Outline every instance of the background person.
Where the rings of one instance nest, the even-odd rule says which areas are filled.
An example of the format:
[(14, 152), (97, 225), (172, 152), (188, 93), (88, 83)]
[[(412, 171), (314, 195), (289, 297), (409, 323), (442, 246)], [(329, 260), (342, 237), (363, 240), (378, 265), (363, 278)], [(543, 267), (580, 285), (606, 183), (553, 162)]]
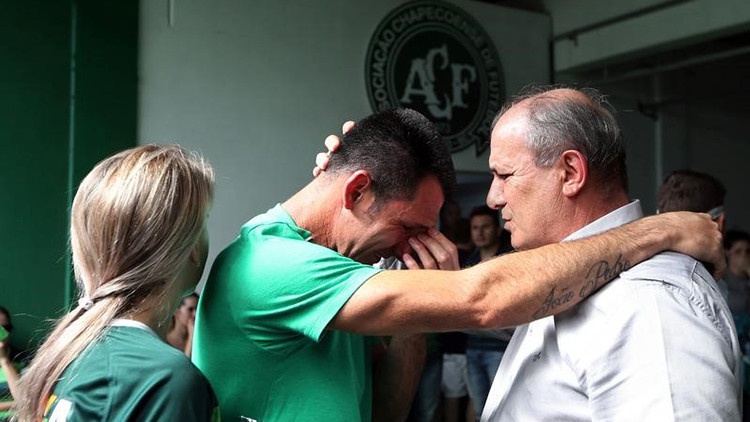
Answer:
[[(710, 213), (719, 226), (719, 230), (724, 233), (726, 226), (726, 217), (724, 209), (726, 190), (723, 184), (716, 178), (706, 173), (690, 170), (674, 170), (667, 175), (659, 189), (657, 196), (657, 212), (686, 211)], [(729, 301), (728, 284), (720, 277), (716, 282), (725, 300)]]
[[(445, 375), (444, 371), (443, 356), (446, 347), (451, 348), (456, 334), (462, 338), (458, 339), (461, 343), (465, 343), (461, 333), (426, 333), (426, 356), (422, 372), (407, 420), (411, 422), (434, 422), (439, 418), (438, 411), (442, 401), (444, 410), (446, 405), (442, 400), (444, 390), (444, 381)], [(439, 224), (441, 233), (458, 248), (459, 263), (465, 251), (468, 235), (468, 226), (466, 221), (462, 216), (459, 204), (451, 198), (447, 198), (440, 210)], [(320, 174), (320, 168), (316, 166), (313, 174)], [(350, 128), (348, 124), (344, 124), (344, 134)], [(326, 154), (324, 159), (328, 160), (330, 156)]]
[(189, 359), (191, 357), (194, 326), (196, 310), (199, 297), (197, 293), (193, 292), (182, 299), (172, 318), (172, 327), (166, 337), (167, 342), (178, 350), (182, 350)]
[(203, 271), (209, 246), (205, 225), (213, 191), (213, 171), (207, 163), (175, 146), (147, 145), (124, 151), (100, 162), (81, 182), (71, 208), (71, 245), (74, 271), (80, 291), (78, 306), (60, 319), (21, 378), (22, 397), (18, 402), (19, 420), (90, 421), (119, 420), (160, 421), (209, 421), (217, 412), (217, 403), (208, 382), (183, 354), (163, 342), (171, 315), (183, 295), (194, 289)]
[[(437, 393), (442, 396), (442, 406), (443, 410), (442, 421), (447, 422), (453, 422), (465, 420), (467, 412), (467, 406), (470, 405), (468, 386), (466, 356), (466, 334), (458, 331), (451, 332), (427, 334), (428, 346), (430, 337), (436, 338), (437, 350), (441, 357), (442, 376), (438, 383)], [(455, 200), (447, 198), (440, 211), (440, 230), (458, 249), (459, 265), (474, 249), (471, 237), (468, 219), (462, 216), (461, 208)], [(426, 367), (424, 374), (428, 373)]]
[(723, 231), (725, 227), (725, 213), (723, 208), (726, 195), (726, 190), (723, 184), (717, 179), (709, 174), (692, 170), (683, 169), (670, 172), (664, 179), (659, 189), (657, 197), (657, 212), (686, 211), (711, 213)]
[(746, 232), (738, 230), (729, 230), (724, 237), (724, 244), (727, 260), (727, 267), (722, 277), (727, 283), (729, 294), (729, 305), (735, 315), (748, 314), (750, 310), (750, 235)]
[(21, 393), (18, 386), (19, 372), (22, 367), (22, 363), (14, 359), (14, 355), (11, 349), (11, 334), (13, 330), (10, 311), (0, 305), (0, 325), (7, 335), (3, 340), (0, 340), (0, 421), (9, 420), (13, 414), (12, 409), (14, 405), (14, 399), (21, 397)]
[(466, 334), (462, 332), (439, 333), (440, 344), (443, 358), (441, 387), (443, 395), (443, 422), (457, 422), (466, 420), (468, 407), (470, 403), (469, 395), (466, 350)]
[[(512, 336), (514, 330), (512, 329), (496, 330), (493, 336), (489, 336), (473, 333), (467, 335), (466, 348), (467, 368), (469, 391), (474, 408), (474, 419), (478, 421), (481, 416), (492, 382), (495, 377), (503, 355)], [(467, 268), (509, 252), (513, 250), (508, 232), (502, 229), (497, 211), (483, 205), (473, 209), (470, 214), (471, 239), (477, 249), (461, 263), (462, 268)]]
[(459, 260), (472, 251), (474, 247), (471, 241), (469, 225), (469, 221), (462, 216), (461, 208), (455, 200), (448, 198), (445, 201), (440, 211), (440, 231), (453, 243), (459, 248)]
[[(727, 267), (723, 274), (722, 279), (726, 282), (728, 291), (728, 302), (733, 314), (740, 343), (746, 358), (746, 363), (750, 364), (747, 359), (750, 354), (750, 233), (738, 230), (728, 230), (724, 237), (724, 244), (727, 261)], [(750, 383), (746, 370), (744, 387), (746, 391), (750, 391)]]

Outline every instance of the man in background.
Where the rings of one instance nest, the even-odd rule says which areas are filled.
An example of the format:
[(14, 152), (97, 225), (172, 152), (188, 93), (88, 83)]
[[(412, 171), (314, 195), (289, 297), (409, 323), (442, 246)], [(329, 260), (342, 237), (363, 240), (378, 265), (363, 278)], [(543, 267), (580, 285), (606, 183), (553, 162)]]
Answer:
[(730, 307), (736, 315), (743, 313), (747, 315), (750, 305), (750, 234), (740, 230), (728, 230), (724, 237), (724, 245), (727, 258), (727, 267), (723, 274), (722, 278), (726, 281), (728, 290)]
[[(503, 355), (513, 334), (513, 329), (495, 330), (492, 337), (478, 334), (468, 334), (466, 341), (466, 351), (469, 392), (474, 409), (475, 419), (479, 420), (493, 380), (496, 374)], [(498, 211), (483, 205), (473, 209), (470, 214), (470, 225), (472, 241), (476, 248), (474, 252), (462, 262), (462, 268), (467, 268), (492, 259), (498, 256), (512, 251), (509, 233), (501, 227)]]
[[(657, 197), (657, 212), (688, 211), (709, 213), (719, 226), (719, 230), (723, 233), (726, 227), (726, 222), (724, 206), (726, 190), (723, 184), (716, 178), (706, 173), (690, 170), (674, 170), (667, 175), (659, 189)], [(729, 289), (726, 281), (718, 279), (717, 284), (723, 296), (730, 303), (730, 308), (734, 313), (736, 308), (729, 300)], [(744, 308), (747, 304), (747, 293), (744, 293), (745, 299), (742, 304)]]
[(669, 173), (664, 179), (657, 196), (657, 206), (658, 212), (682, 211), (703, 212), (709, 213), (719, 225), (723, 233), (725, 226), (725, 218), (724, 205), (726, 190), (723, 184), (716, 178), (706, 173), (690, 170), (676, 170)]

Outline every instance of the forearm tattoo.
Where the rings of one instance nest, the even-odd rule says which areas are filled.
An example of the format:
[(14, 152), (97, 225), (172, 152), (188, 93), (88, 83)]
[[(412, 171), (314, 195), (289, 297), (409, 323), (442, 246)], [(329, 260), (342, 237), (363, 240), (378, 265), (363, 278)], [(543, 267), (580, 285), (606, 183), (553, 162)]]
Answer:
[[(621, 253), (613, 263), (603, 260), (599, 261), (589, 268), (586, 277), (586, 281), (578, 292), (578, 296), (582, 299), (588, 296), (598, 289), (603, 284), (617, 277), (621, 272), (625, 271), (631, 267), (629, 260), (623, 258)], [(575, 297), (575, 291), (566, 287), (558, 292), (556, 285), (549, 292), (540, 308), (533, 313), (532, 318), (537, 319), (552, 313), (556, 308), (569, 302)]]

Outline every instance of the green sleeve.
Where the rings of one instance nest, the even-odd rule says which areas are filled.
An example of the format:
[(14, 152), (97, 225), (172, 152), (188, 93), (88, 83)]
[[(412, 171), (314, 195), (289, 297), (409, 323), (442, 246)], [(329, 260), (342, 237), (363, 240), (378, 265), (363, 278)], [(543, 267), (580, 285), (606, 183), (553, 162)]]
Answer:
[(241, 252), (230, 258), (234, 261), (228, 267), (232, 268), (229, 277), (235, 288), (230, 304), (235, 318), (252, 340), (261, 346), (270, 349), (282, 348), (303, 336), (319, 342), (326, 327), (352, 295), (364, 282), (379, 271), (370, 266), (360, 264), (329, 249), (291, 236), (279, 235), (278, 224), (270, 234), (261, 227), (246, 234), (240, 246)]

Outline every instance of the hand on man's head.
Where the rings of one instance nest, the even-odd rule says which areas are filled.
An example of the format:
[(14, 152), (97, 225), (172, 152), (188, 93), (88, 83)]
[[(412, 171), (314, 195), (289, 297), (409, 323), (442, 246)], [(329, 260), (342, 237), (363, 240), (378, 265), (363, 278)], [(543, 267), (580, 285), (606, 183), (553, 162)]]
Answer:
[[(335, 135), (329, 135), (324, 142), (327, 152), (317, 153), (315, 161), (316, 165), (313, 170), (313, 176), (316, 177), (328, 168), (331, 153), (333, 153), (339, 148), (341, 141), (339, 137)], [(355, 121), (347, 121), (342, 126), (342, 134), (346, 134), (354, 125)]]

